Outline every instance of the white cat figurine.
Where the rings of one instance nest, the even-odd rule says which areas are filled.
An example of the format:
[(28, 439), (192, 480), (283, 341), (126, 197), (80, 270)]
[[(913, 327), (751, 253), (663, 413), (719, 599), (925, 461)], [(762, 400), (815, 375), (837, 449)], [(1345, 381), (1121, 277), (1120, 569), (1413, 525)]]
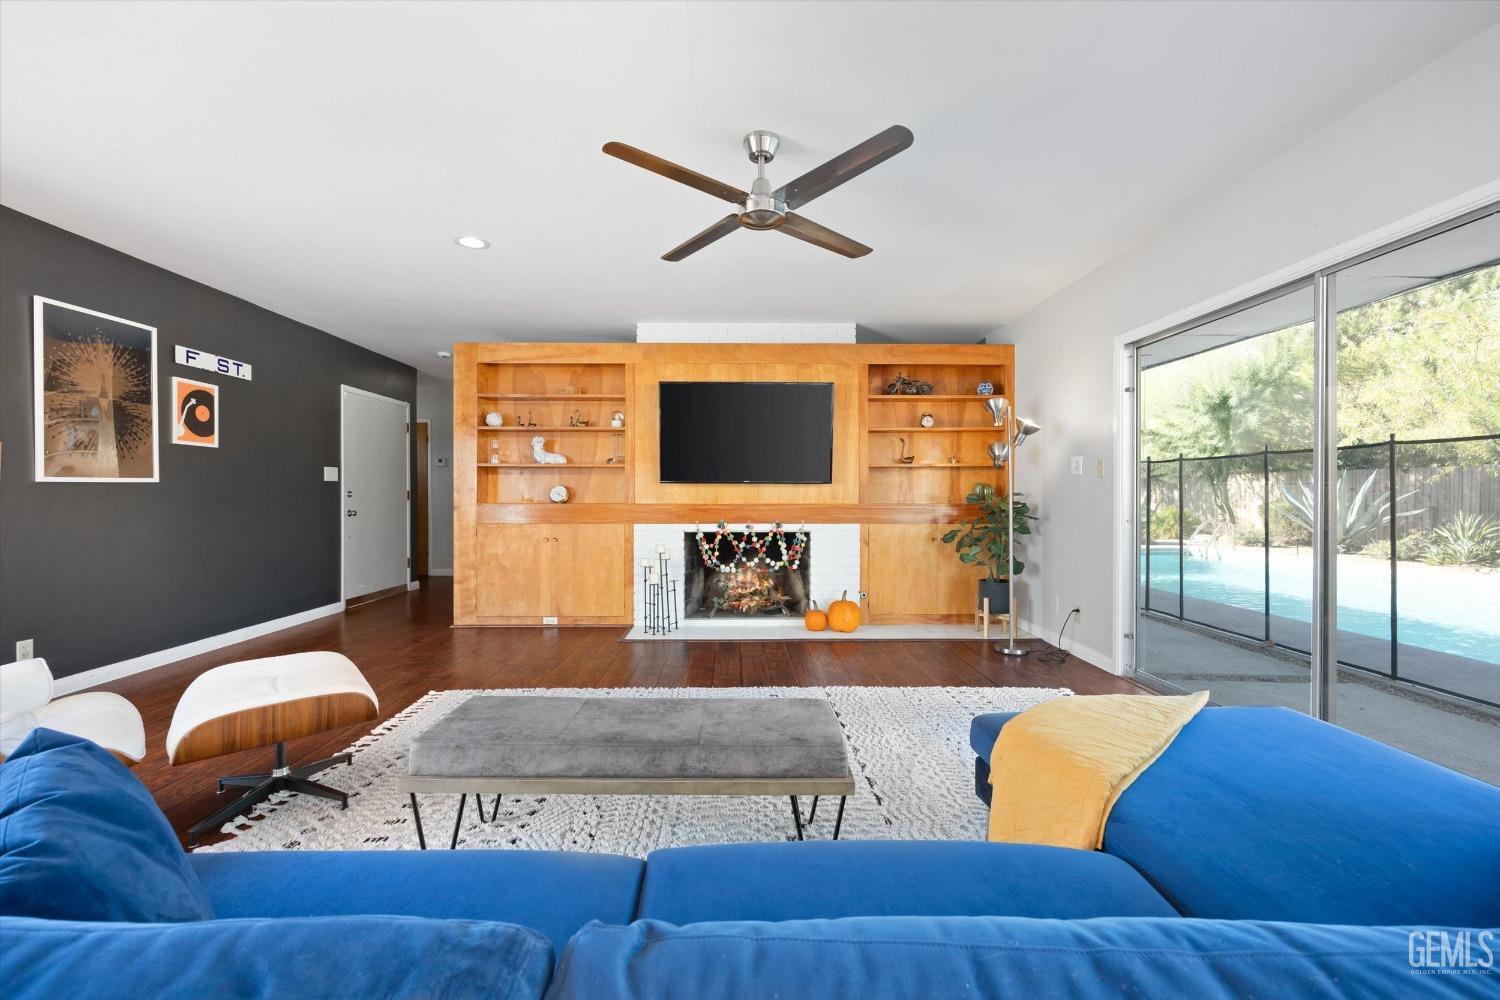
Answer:
[(545, 438), (539, 435), (532, 438), (535, 461), (539, 464), (566, 464), (568, 460), (565, 456), (547, 451), (544, 446)]

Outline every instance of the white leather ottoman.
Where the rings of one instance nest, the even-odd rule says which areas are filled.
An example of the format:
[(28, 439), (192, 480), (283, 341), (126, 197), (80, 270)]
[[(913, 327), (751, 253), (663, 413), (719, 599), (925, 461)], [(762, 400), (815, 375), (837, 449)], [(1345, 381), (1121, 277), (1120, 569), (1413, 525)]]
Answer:
[(223, 777), (218, 780), (219, 792), (230, 786), (247, 787), (251, 790), (189, 830), (188, 843), (194, 847), (201, 832), (218, 826), (277, 792), (290, 791), (331, 799), (347, 806), (347, 794), (308, 779), (314, 774), (338, 763), (349, 763), (353, 755), (343, 754), (293, 768), (286, 763), (285, 741), (372, 720), (378, 716), (378, 697), (353, 662), (338, 652), (319, 651), (237, 662), (213, 668), (196, 678), (184, 692), (174, 712), (165, 745), (170, 762), (176, 765), (268, 745), (275, 745), (275, 766), (271, 772)]

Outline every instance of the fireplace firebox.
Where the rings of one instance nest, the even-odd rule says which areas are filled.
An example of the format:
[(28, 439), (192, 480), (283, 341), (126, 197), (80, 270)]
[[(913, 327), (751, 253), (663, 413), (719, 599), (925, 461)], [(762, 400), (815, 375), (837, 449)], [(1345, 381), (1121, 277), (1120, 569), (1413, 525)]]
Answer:
[[(722, 570), (706, 564), (695, 534), (684, 533), (684, 616), (688, 618), (752, 618), (801, 616), (809, 609), (810, 543), (803, 550), (795, 568), (789, 564), (776, 568), (765, 565), (766, 560), (749, 563), (743, 560), (732, 566), (736, 555), (736, 540), (725, 539), (720, 542), (718, 560), (727, 568)], [(748, 540), (765, 546), (771, 562), (783, 561), (779, 540), (766, 533), (750, 533)]]

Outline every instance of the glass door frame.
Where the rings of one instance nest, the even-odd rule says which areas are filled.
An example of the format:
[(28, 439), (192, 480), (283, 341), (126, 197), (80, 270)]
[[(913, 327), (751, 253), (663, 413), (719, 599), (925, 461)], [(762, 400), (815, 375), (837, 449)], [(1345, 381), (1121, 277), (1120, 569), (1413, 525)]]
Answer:
[(1262, 290), (1149, 333), (1130, 332), (1117, 339), (1116, 398), (1122, 400), (1117, 417), (1117, 464), (1121, 471), (1116, 496), (1117, 512), (1124, 514), (1120, 545), (1116, 547), (1116, 581), (1117, 661), (1127, 677), (1138, 673), (1136, 631), (1141, 599), (1140, 547), (1141, 542), (1139, 438), (1140, 416), (1138, 349), (1271, 300), (1311, 287), (1314, 299), (1313, 545), (1314, 561), (1309, 715), (1334, 722), (1338, 677), (1337, 642), (1338, 469), (1337, 382), (1338, 346), (1336, 282), (1339, 272), (1457, 228), (1500, 211), (1500, 201), (1489, 200), (1475, 207), (1348, 255)]

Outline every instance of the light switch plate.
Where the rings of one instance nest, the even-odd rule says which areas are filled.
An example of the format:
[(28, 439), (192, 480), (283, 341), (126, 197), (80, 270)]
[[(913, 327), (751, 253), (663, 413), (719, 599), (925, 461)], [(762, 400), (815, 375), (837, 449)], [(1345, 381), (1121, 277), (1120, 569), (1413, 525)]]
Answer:
[(446, 456), (437, 456), (435, 459), (435, 463), (437, 467), (442, 468), (446, 467), (448, 463)]
[(326, 482), (339, 482), (339, 469), (336, 467), (323, 467), (323, 480)]
[(1073, 456), (1071, 459), (1071, 466), (1070, 471), (1071, 475), (1078, 476), (1083, 475), (1084, 467), (1084, 458), (1081, 456)]
[(1096, 461), (1096, 478), (1102, 479), (1105, 478), (1105, 461), (1101, 458)]
[(34, 639), (17, 640), (16, 647), (16, 659), (20, 661), (34, 658)]

